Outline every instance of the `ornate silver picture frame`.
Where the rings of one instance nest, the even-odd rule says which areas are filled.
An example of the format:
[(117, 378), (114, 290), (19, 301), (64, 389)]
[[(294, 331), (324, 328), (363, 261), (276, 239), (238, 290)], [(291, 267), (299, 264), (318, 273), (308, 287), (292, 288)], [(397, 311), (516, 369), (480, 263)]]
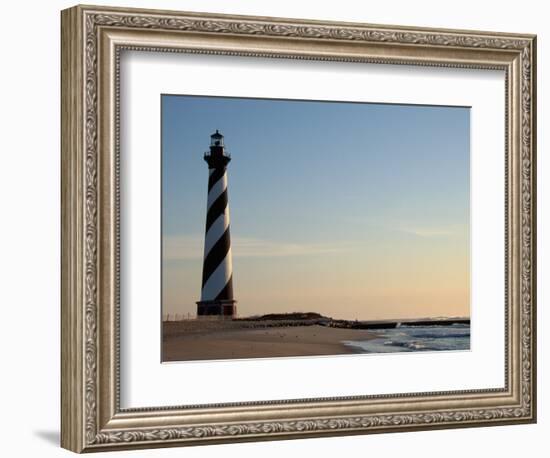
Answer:
[[(62, 349), (61, 446), (76, 452), (84, 452), (260, 440), (267, 440), (524, 423), (536, 422), (536, 37), (531, 35), (325, 22), (287, 19), (83, 6), (78, 6), (62, 11), (62, 187)], [(504, 160), (505, 242), (502, 248), (505, 261), (505, 298), (504, 387), (435, 392), (350, 395), (342, 391), (342, 396), (231, 403), (137, 408), (121, 408), (120, 351), (120, 195), (120, 56), (126, 49), (138, 52), (183, 53), (303, 60), (442, 67), (501, 71), (505, 73)]]

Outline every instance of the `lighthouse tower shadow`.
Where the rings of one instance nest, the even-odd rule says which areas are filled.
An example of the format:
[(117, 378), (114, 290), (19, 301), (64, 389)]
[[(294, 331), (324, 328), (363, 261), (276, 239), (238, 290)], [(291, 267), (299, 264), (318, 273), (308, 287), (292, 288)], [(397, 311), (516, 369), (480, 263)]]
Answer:
[(201, 298), (197, 303), (197, 318), (231, 319), (236, 316), (236, 302), (233, 297), (232, 274), (232, 262), (228, 198), (227, 165), (231, 161), (231, 157), (225, 149), (223, 135), (217, 130), (211, 136), (210, 151), (204, 154), (204, 159), (208, 165), (209, 174), (208, 185), (207, 214), (206, 218)]

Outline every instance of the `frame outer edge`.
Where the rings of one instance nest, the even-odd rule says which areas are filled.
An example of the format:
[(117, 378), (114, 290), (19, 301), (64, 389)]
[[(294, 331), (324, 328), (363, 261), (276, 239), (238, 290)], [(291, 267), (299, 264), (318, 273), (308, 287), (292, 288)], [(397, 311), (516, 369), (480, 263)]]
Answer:
[(84, 331), (85, 319), (83, 293), (84, 277), (84, 255), (83, 240), (84, 222), (83, 215), (84, 197), (82, 192), (85, 166), (83, 137), (84, 133), (83, 59), (82, 38), (81, 7), (75, 7), (61, 11), (61, 218), (61, 423), (60, 446), (77, 453), (83, 451), (85, 446), (85, 415), (84, 341)]
[(531, 134), (530, 138), (531, 150), (531, 244), (531, 293), (532, 297), (531, 306), (531, 402), (531, 418), (533, 423), (537, 423), (538, 406), (537, 405), (538, 386), (537, 371), (537, 259), (537, 46), (538, 40), (535, 34), (530, 41), (531, 91), (531, 104), (530, 108), (531, 122)]
[[(522, 216), (526, 217), (526, 239), (533, 243), (521, 247), (528, 263), (524, 278), (526, 315), (522, 332), (524, 356), (520, 379), (523, 395), (520, 405), (507, 405), (491, 410), (466, 410), (455, 414), (467, 416), (460, 420), (451, 412), (424, 412), (369, 419), (359, 417), (291, 420), (287, 419), (268, 422), (208, 424), (152, 429), (142, 428), (114, 431), (102, 430), (104, 417), (99, 406), (105, 394), (101, 388), (109, 376), (98, 367), (101, 333), (113, 331), (108, 327), (102, 328), (97, 319), (102, 310), (101, 268), (97, 271), (103, 254), (97, 238), (101, 233), (101, 191), (97, 181), (104, 165), (97, 155), (98, 130), (102, 126), (96, 124), (98, 109), (97, 52), (94, 33), (95, 26), (175, 30), (172, 21), (182, 21), (181, 32), (220, 33), (225, 37), (255, 35), (254, 27), (269, 26), (265, 35), (271, 38), (297, 37), (330, 42), (350, 39), (356, 42), (366, 41), (369, 24), (358, 24), (351, 37), (345, 38), (333, 34), (331, 28), (350, 24), (285, 19), (265, 18), (103, 7), (78, 6), (62, 12), (62, 170), (62, 349), (62, 446), (75, 452), (262, 440), (268, 440), (429, 429), (533, 422), (536, 417), (536, 315), (536, 227), (535, 106), (536, 86), (536, 36), (468, 31), (449, 31), (442, 35), (443, 30), (416, 28), (377, 25), (387, 34), (382, 37), (374, 37), (374, 41), (404, 41), (415, 46), (431, 46), (438, 49), (489, 48), (504, 53), (526, 52), (520, 72), (531, 72), (523, 81), (530, 89), (522, 93), (525, 102), (523, 114), (528, 116), (522, 138), (527, 165), (521, 168), (527, 189), (518, 192), (528, 200)], [(129, 14), (125, 23), (120, 21), (117, 12)], [(233, 21), (240, 18), (247, 27), (243, 30)], [(160, 18), (147, 15), (160, 14), (162, 23), (154, 24)], [(94, 14), (103, 20), (94, 23)], [(186, 25), (188, 20), (197, 24)]]

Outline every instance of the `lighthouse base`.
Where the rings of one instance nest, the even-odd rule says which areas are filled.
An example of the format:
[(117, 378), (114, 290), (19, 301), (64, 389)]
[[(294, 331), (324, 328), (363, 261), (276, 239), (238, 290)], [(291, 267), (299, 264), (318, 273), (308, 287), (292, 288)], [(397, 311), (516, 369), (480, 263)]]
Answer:
[(213, 301), (200, 301), (196, 302), (197, 306), (197, 317), (200, 318), (204, 317), (213, 318), (219, 317), (217, 318), (231, 319), (236, 316), (236, 305), (237, 301), (233, 300), (217, 300)]

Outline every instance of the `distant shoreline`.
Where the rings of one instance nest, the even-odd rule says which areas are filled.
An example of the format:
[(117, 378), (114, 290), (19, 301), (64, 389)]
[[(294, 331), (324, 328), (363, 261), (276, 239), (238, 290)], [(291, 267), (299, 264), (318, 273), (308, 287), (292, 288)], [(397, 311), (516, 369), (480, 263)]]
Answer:
[(400, 326), (449, 326), (455, 324), (470, 324), (470, 319), (465, 317), (426, 318), (412, 319), (369, 320), (352, 320), (336, 319), (311, 312), (302, 313), (269, 314), (256, 317), (244, 317), (235, 319), (235, 321), (252, 322), (276, 322), (278, 321), (291, 323), (314, 324), (325, 326), (350, 329), (389, 329), (396, 328)]
[(470, 317), (447, 317), (425, 318), (412, 318), (377, 320), (358, 320), (338, 319), (321, 315), (313, 312), (296, 312), (292, 313), (282, 313), (221, 319), (216, 316), (212, 316), (175, 319), (163, 319), (163, 322), (196, 321), (227, 321), (237, 323), (255, 323), (259, 326), (265, 327), (290, 326), (305, 326), (319, 324), (317, 325), (351, 329), (389, 329), (404, 326), (446, 326), (457, 324), (470, 325)]
[(377, 321), (360, 321), (332, 320), (336, 327), (342, 326), (343, 327), (350, 327), (354, 329), (391, 329), (403, 326), (411, 327), (418, 326), (449, 326), (459, 324), (470, 325), (470, 319), (462, 318), (452, 318), (448, 319), (443, 319), (399, 320)]

